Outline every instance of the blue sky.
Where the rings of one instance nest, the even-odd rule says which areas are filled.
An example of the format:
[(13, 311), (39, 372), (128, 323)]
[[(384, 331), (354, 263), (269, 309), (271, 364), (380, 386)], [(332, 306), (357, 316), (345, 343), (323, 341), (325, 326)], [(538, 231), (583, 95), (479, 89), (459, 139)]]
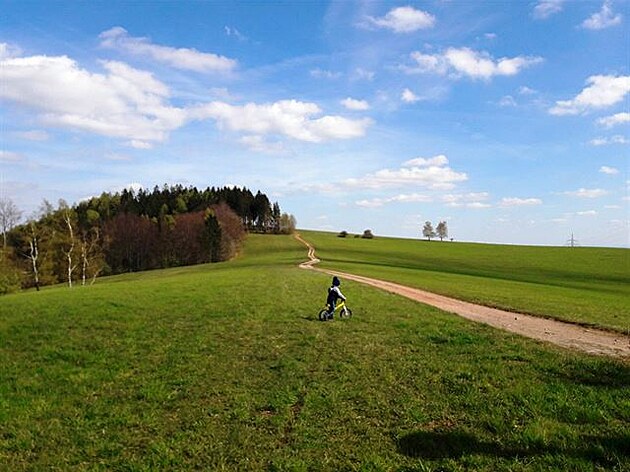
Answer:
[(448, 221), (449, 236), (457, 240), (562, 245), (573, 233), (581, 245), (629, 246), (630, 69), (630, 2), (619, 0), (576, 1), (548, 0), (482, 2), (438, 0), (418, 2), (272, 2), (66, 2), (0, 1), (0, 191), (30, 216), (44, 199), (76, 202), (100, 192), (177, 183), (199, 187), (237, 185), (265, 192), (296, 217), (301, 228), (357, 232), (370, 228), (376, 235), (419, 237), (424, 221)]

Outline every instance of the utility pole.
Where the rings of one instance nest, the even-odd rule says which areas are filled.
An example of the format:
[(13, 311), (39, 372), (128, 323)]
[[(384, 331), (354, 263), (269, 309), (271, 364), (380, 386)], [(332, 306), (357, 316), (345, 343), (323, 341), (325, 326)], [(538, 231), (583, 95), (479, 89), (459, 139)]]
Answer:
[(574, 235), (572, 231), (570, 239), (568, 239), (566, 245), (570, 247), (574, 247), (579, 246), (578, 242), (574, 237)]

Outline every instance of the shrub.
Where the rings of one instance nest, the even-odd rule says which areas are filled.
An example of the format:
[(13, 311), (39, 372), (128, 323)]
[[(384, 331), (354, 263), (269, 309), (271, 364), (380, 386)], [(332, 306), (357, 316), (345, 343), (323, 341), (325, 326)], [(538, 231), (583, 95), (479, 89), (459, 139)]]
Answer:
[(373, 239), (374, 237), (374, 236), (370, 229), (366, 229), (361, 237), (365, 239)]
[(345, 231), (341, 231), (338, 235), (338, 237), (343, 238), (347, 237), (348, 236), (348, 232), (344, 230)]

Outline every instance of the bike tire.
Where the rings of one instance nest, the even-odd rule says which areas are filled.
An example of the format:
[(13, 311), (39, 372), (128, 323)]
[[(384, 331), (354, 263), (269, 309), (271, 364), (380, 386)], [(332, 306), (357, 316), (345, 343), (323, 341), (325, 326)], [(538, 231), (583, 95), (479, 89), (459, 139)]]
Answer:
[(345, 318), (351, 318), (352, 316), (352, 310), (346, 307), (344, 307), (340, 312), (340, 317)]
[(323, 309), (319, 312), (318, 317), (320, 321), (327, 321), (328, 319), (328, 311), (325, 309)]

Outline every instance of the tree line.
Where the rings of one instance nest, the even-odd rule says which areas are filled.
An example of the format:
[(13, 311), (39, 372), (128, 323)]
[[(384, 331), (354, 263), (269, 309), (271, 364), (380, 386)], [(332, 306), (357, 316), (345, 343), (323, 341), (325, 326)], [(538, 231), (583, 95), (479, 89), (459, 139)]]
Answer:
[(255, 194), (246, 188), (230, 187), (198, 189), (191, 187), (165, 185), (161, 188), (133, 190), (127, 189), (113, 194), (106, 192), (71, 206), (61, 199), (56, 207), (45, 200), (36, 214), (19, 226), (20, 212), (11, 200), (0, 199), (0, 227), (3, 237), (0, 255), (0, 294), (20, 288), (36, 287), (63, 282), (71, 286), (78, 283), (84, 285), (93, 283), (98, 276), (120, 273), (228, 260), (238, 252), (247, 232), (276, 233), (292, 233), (296, 224), (294, 216), (282, 212), (277, 202), (272, 204), (266, 195), (259, 191)]

